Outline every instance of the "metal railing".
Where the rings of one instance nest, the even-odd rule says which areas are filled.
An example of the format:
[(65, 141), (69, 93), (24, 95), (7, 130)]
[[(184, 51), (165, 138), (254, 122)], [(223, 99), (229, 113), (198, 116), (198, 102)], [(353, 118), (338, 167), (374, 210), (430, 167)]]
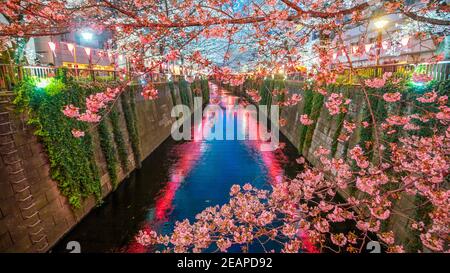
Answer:
[[(353, 69), (355, 74), (362, 76), (369, 77), (380, 77), (386, 72), (393, 72), (391, 73), (400, 72), (408, 73), (412, 72), (423, 73), (432, 76), (434, 80), (440, 81), (450, 79), (450, 61), (446, 61), (433, 64), (428, 63), (418, 64), (388, 64), (373, 66), (357, 67)], [(302, 73), (293, 73), (288, 75), (287, 79), (289, 80), (300, 81), (306, 79)], [(342, 74), (349, 77), (348, 80), (350, 82), (352, 81), (350, 72), (349, 68), (342, 73)]]
[[(46, 78), (50, 78), (55, 76), (60, 68), (56, 67), (36, 66), (20, 66), (8, 64), (0, 64), (0, 89), (12, 90), (12, 88), (22, 80), (31, 77), (41, 79)], [(94, 81), (99, 80), (115, 80), (117, 76), (117, 71), (111, 70), (82, 69), (76, 68), (69, 68), (65, 67), (63, 68), (66, 72), (68, 77), (72, 77), (80, 79), (85, 79)]]
[[(10, 90), (22, 80), (31, 77), (40, 79), (56, 77), (59, 69), (64, 69), (67, 77), (75, 78), (79, 80), (96, 81), (102, 81), (117, 80), (121, 76), (129, 77), (128, 71), (105, 70), (78, 68), (58, 67), (36, 66), (20, 66), (8, 64), (0, 64), (0, 90)], [(137, 77), (145, 80), (145, 82), (151, 82), (155, 83), (169, 81), (169, 75), (162, 73), (150, 72), (152, 73), (145, 73), (143, 77)], [(171, 79), (176, 80), (183, 76), (177, 75), (172, 75)]]
[[(450, 61), (447, 61), (434, 64), (387, 64), (375, 66), (359, 67), (354, 68), (354, 73), (366, 77), (379, 77), (386, 72), (411, 72), (424, 73), (433, 77), (433, 79), (440, 81), (450, 79)], [(60, 68), (56, 67), (32, 66), (20, 66), (8, 64), (0, 64), (0, 89), (5, 90), (12, 90), (14, 86), (27, 77), (44, 78), (50, 78), (55, 76)], [(90, 69), (70, 68), (64, 67), (68, 77), (71, 77), (84, 80), (101, 81), (116, 80), (119, 76), (119, 71), (113, 70), (102, 70)], [(153, 73), (147, 73), (141, 78), (148, 82), (164, 82), (170, 80), (177, 80), (184, 75), (171, 75), (169, 79), (168, 74), (151, 72)], [(302, 81), (306, 79), (304, 74), (300, 73), (289, 73), (285, 79), (295, 81)], [(346, 79), (347, 82), (352, 83), (352, 76), (349, 70), (345, 70), (342, 74)]]

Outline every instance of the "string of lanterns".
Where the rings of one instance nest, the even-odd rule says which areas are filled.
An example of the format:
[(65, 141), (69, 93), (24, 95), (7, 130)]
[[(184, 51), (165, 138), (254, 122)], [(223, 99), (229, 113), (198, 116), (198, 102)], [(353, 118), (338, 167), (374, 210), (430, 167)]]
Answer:
[[(101, 57), (107, 56), (110, 61), (112, 63), (116, 56), (117, 57), (120, 63), (124, 61), (124, 56), (121, 54), (115, 54), (112, 52), (108, 50), (93, 49), (88, 47), (82, 47), (85, 53), (89, 58), (93, 52), (97, 52), (98, 56)], [(71, 55), (75, 57), (76, 51), (76, 47), (81, 47), (74, 44), (75, 43), (60, 42), (60, 44), (65, 44), (67, 48)], [(48, 45), (53, 54), (56, 56), (55, 52), (57, 47), (56, 43), (52, 41), (48, 41)]]
[[(377, 48), (377, 47), (376, 43), (369, 43), (364, 45), (364, 53), (369, 54), (371, 50)], [(404, 47), (408, 47), (410, 40), (410, 36), (404, 36), (400, 41), (400, 45)], [(334, 60), (335, 60), (340, 56), (344, 56), (345, 54), (344, 50), (338, 49), (337, 51), (332, 54), (333, 61)], [(381, 47), (384, 51), (385, 50), (389, 49), (391, 42), (387, 41), (382, 41), (381, 43)], [(356, 54), (357, 54), (360, 47), (358, 46), (351, 46), (351, 53)]]

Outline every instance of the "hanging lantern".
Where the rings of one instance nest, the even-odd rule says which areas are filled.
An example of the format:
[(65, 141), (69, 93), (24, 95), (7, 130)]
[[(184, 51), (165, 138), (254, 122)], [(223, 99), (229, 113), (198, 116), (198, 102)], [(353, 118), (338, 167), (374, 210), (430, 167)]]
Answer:
[(366, 54), (367, 53), (371, 50), (373, 44), (366, 44), (365, 47)]
[(358, 51), (358, 46), (353, 46), (352, 51), (353, 49), (353, 54), (356, 54)]
[(67, 47), (71, 54), (73, 55), (74, 48), (74, 44), (70, 43), (67, 43)]
[(123, 64), (124, 62), (124, 57), (121, 53), (118, 57), (118, 64)]
[(91, 49), (89, 48), (84, 48), (85, 51), (88, 56), (90, 56), (91, 52)]
[(401, 39), (401, 44), (405, 47), (408, 45), (410, 37), (408, 36), (406, 36)]
[(333, 59), (334, 61), (337, 57), (337, 53), (333, 53)]
[(56, 45), (55, 43), (50, 41), (49, 43), (48, 41), (48, 44), (52, 52), (55, 53)]
[(110, 61), (111, 63), (113, 59), (112, 60), (113, 56), (112, 54), (109, 50), (107, 53), (107, 54)]
[(383, 41), (382, 43), (382, 47), (385, 51), (388, 47), (389, 45), (389, 42), (387, 41)]

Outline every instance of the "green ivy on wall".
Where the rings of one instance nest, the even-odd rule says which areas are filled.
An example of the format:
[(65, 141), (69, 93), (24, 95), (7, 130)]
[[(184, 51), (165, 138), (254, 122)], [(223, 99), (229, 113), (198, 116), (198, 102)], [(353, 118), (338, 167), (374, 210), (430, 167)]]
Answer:
[(324, 97), (323, 95), (317, 92), (314, 92), (311, 109), (310, 115), (310, 119), (314, 121), (312, 125), (308, 126), (307, 125), (307, 130), (302, 148), (302, 149), (304, 149), (299, 151), (307, 150), (310, 148), (315, 128), (316, 128), (318, 119), (320, 115), (320, 113), (322, 109)]
[[(45, 88), (36, 87), (38, 81), (30, 78), (17, 85), (14, 91), (16, 95), (14, 103), (20, 110), (28, 113), (28, 123), (36, 128), (35, 134), (40, 138), (47, 152), (50, 163), (51, 178), (57, 182), (62, 193), (67, 196), (70, 204), (76, 208), (80, 208), (82, 199), (93, 194), (99, 203), (101, 199), (101, 188), (98, 170), (94, 158), (92, 138), (85, 123), (72, 119), (67, 118), (61, 111), (65, 105), (70, 104), (84, 106), (86, 96), (100, 90), (100, 86), (93, 84), (89, 86), (83, 86), (71, 81), (65, 84), (62, 79), (51, 79)], [(83, 138), (73, 138), (71, 131), (74, 127), (86, 132)]]
[[(313, 101), (314, 94), (312, 90), (308, 89), (304, 91), (303, 97), (304, 101), (303, 110), (299, 113), (305, 114), (309, 116), (311, 113)], [(298, 151), (301, 153), (303, 151), (304, 143), (306, 137), (307, 129), (308, 131), (308, 126), (307, 126), (300, 124), (299, 129), (300, 133), (299, 134), (299, 144)]]
[(108, 127), (107, 121), (108, 120), (104, 119), (98, 124), (98, 128), (97, 126), (99, 136), (100, 146), (106, 161), (108, 173), (110, 178), (111, 183), (113, 186), (113, 188), (116, 188), (118, 182), (117, 171), (117, 162), (116, 153), (112, 142), (110, 138), (110, 133)]
[[(421, 96), (425, 93), (430, 92), (434, 90), (438, 96), (449, 96), (450, 84), (450, 80), (445, 80), (443, 81), (433, 81), (425, 85), (419, 86), (411, 84), (408, 87), (408, 91), (407, 93), (408, 97), (408, 101), (413, 103), (410, 114), (420, 113), (424, 112), (418, 107), (423, 107), (424, 105), (415, 99)], [(436, 126), (439, 121), (435, 119), (431, 119), (431, 120), (425, 123), (417, 119), (413, 119), (411, 122), (416, 125), (420, 126), (421, 130), (413, 130), (408, 133), (412, 135), (423, 136), (430, 136), (434, 134), (433, 130), (436, 128), (446, 128), (441, 126)], [(425, 109), (428, 111), (433, 112), (437, 112), (439, 109), (432, 107)]]
[(180, 95), (182, 104), (185, 105), (190, 106), (190, 102), (188, 85), (187, 81), (183, 78), (182, 78), (178, 81), (179, 91)]
[(202, 92), (202, 98), (204, 104), (209, 103), (210, 95), (208, 80), (206, 79), (201, 79), (200, 82), (200, 88)]
[(341, 134), (344, 122), (347, 112), (342, 113), (342, 112), (338, 114), (336, 122), (337, 126), (336, 130), (333, 135), (332, 141), (331, 152), (331, 156), (334, 157), (337, 151), (338, 142), (338, 138), (340, 135)]
[(136, 165), (136, 169), (141, 167), (141, 161), (140, 144), (137, 126), (136, 121), (137, 123), (135, 108), (135, 98), (134, 100), (135, 90), (131, 86), (131, 91), (122, 93), (120, 99), (122, 108), (126, 122), (127, 129)]
[(172, 100), (173, 104), (173, 106), (177, 105), (176, 95), (173, 81), (168, 81), (168, 85)]
[(126, 172), (129, 170), (128, 158), (128, 154), (126, 146), (119, 123), (119, 113), (118, 113), (116, 108), (114, 107), (111, 111), (109, 115), (112, 127), (115, 142), (121, 165), (123, 171)]
[[(271, 92), (273, 89), (273, 82), (270, 80), (264, 79), (259, 89), (259, 94), (261, 97), (261, 99), (259, 103), (261, 105), (270, 105), (271, 103), (271, 98), (272, 94)], [(271, 114), (269, 113), (268, 113), (269, 115)]]

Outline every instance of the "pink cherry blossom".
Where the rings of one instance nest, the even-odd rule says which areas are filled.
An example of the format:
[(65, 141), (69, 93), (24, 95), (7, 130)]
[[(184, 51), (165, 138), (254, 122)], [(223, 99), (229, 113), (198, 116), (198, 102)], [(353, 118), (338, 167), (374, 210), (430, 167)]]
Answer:
[(426, 83), (432, 80), (433, 78), (430, 76), (426, 74), (419, 74), (415, 73), (412, 75), (412, 79), (414, 82), (421, 83)]
[(153, 86), (148, 85), (144, 87), (142, 93), (141, 91), (141, 95), (145, 98), (143, 99), (150, 100), (154, 100), (158, 98), (158, 90), (153, 87)]
[(300, 116), (300, 120), (301, 124), (305, 125), (306, 126), (310, 125), (314, 123), (314, 121), (309, 118), (307, 114), (304, 114)]
[(345, 246), (347, 242), (347, 238), (346, 237), (343, 233), (338, 233), (340, 234), (332, 234), (331, 236), (331, 240), (333, 243), (334, 244), (341, 247)]
[(329, 111), (330, 115), (336, 115), (342, 112), (343, 113), (347, 111), (347, 110), (344, 106), (349, 104), (352, 101), (349, 99), (344, 99), (343, 94), (339, 93), (331, 93), (327, 100), (325, 104), (326, 107)]
[(101, 116), (95, 113), (93, 113), (88, 110), (85, 113), (81, 114), (78, 118), (78, 120), (90, 123), (96, 123), (100, 121), (101, 117)]
[(73, 130), (71, 132), (74, 137), (77, 138), (83, 137), (85, 134), (85, 132), (75, 129), (71, 129)]
[(400, 100), (401, 98), (401, 94), (398, 92), (394, 92), (396, 93), (386, 93), (383, 95), (383, 99), (387, 102), (396, 102)]
[(79, 117), (79, 108), (74, 106), (75, 105), (69, 104), (71, 105), (66, 105), (63, 111), (64, 115), (70, 118), (75, 118)]
[(375, 79), (371, 79), (365, 80), (365, 84), (369, 87), (377, 89), (383, 88), (384, 87), (386, 83), (386, 79), (382, 78), (373, 78)]
[(417, 102), (418, 101), (422, 103), (431, 103), (435, 101), (437, 97), (437, 93), (434, 91), (426, 93), (421, 97), (417, 98)]

